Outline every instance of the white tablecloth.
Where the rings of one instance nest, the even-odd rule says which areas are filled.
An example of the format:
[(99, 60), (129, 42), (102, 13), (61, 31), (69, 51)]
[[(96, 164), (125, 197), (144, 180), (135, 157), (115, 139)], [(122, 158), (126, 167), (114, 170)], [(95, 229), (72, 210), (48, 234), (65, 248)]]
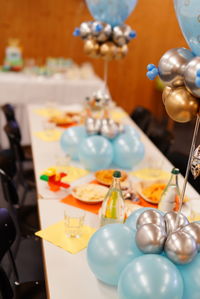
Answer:
[[(66, 79), (60, 76), (47, 78), (42, 76), (34, 77), (19, 73), (0, 73), (0, 105), (7, 103), (11, 103), (15, 105), (16, 109), (16, 116), (19, 122), (22, 132), (22, 143), (26, 144), (30, 143), (26, 106), (28, 104), (37, 104), (54, 102), (62, 104), (67, 104), (82, 103), (87, 95), (89, 96), (103, 86), (103, 81), (99, 78), (95, 76), (90, 79), (74, 79), (72, 80)], [(8, 145), (6, 136), (2, 129), (5, 123), (4, 117), (1, 112), (0, 117), (0, 146), (5, 147)]]

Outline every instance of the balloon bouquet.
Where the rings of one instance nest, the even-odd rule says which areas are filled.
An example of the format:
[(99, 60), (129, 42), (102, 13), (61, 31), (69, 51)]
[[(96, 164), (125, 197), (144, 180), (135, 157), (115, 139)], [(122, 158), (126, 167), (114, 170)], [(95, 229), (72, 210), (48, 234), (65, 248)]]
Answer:
[(182, 199), (184, 195), (190, 167), (195, 180), (200, 174), (200, 144), (195, 151), (195, 147), (200, 121), (200, 41), (199, 27), (200, 17), (198, 13), (200, 8), (200, 0), (174, 0), (175, 8), (179, 23), (183, 33), (187, 41), (191, 48), (191, 50), (180, 48), (171, 49), (164, 54), (160, 60), (158, 67), (150, 63), (147, 67), (148, 70), (147, 75), (152, 81), (158, 74), (162, 81), (166, 84), (162, 95), (165, 108), (169, 116), (175, 121), (182, 123), (191, 121), (193, 118), (197, 117), (189, 159), (185, 178), (185, 182), (183, 190)]
[[(109, 167), (112, 163), (121, 168), (130, 169), (141, 161), (144, 156), (144, 147), (137, 132), (131, 126), (122, 126), (114, 121), (109, 116), (109, 110), (111, 102), (110, 98), (106, 91), (107, 81), (107, 71), (108, 73), (107, 62), (110, 60), (123, 58), (127, 53), (128, 49), (127, 45), (136, 35), (134, 31), (127, 25), (123, 24), (124, 20), (130, 15), (136, 4), (137, 0), (86, 0), (89, 9), (95, 20), (90, 22), (83, 22), (80, 27), (75, 29), (74, 36), (80, 36), (84, 41), (84, 49), (86, 54), (94, 58), (102, 58), (105, 60), (104, 81), (104, 88), (94, 93), (92, 97), (86, 98), (86, 112), (87, 116), (85, 122), (85, 126), (72, 127), (65, 131), (61, 138), (61, 146), (65, 152), (71, 156), (73, 160), (78, 160), (88, 169), (93, 171)], [(96, 118), (92, 115), (96, 112), (102, 112), (101, 118)]]

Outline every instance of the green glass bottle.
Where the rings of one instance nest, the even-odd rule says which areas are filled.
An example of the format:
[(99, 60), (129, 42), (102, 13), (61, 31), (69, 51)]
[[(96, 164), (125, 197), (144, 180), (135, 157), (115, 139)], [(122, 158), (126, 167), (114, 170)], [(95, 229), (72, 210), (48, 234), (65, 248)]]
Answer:
[(173, 168), (171, 172), (171, 177), (168, 183), (161, 196), (161, 198), (158, 207), (160, 210), (166, 213), (170, 211), (179, 211), (181, 203), (180, 200), (180, 191), (178, 183), (178, 176), (180, 172), (178, 168)]
[(114, 223), (123, 223), (125, 218), (125, 205), (123, 196), (120, 185), (121, 172), (119, 171), (114, 171), (112, 184), (104, 200), (102, 205), (101, 216), (100, 226), (103, 226), (107, 224)]

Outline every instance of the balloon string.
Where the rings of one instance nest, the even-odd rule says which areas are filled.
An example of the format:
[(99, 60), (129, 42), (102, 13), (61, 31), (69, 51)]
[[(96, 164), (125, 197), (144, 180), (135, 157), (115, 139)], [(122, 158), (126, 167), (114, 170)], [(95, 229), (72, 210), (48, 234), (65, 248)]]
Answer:
[[(189, 158), (188, 160), (186, 172), (185, 176), (184, 181), (182, 192), (180, 198), (180, 206), (178, 212), (178, 214), (182, 211), (181, 210), (185, 194), (188, 178), (191, 165), (191, 162), (195, 148), (200, 123), (200, 114), (198, 113), (197, 117), (194, 131), (193, 136), (192, 142), (190, 150)], [(175, 226), (177, 229), (178, 221), (178, 215), (177, 216)]]

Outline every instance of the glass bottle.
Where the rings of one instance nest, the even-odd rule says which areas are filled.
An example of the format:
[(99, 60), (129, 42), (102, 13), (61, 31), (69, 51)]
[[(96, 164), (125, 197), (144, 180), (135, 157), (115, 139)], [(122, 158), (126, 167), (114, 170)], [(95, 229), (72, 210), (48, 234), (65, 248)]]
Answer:
[(103, 202), (102, 206), (101, 217), (100, 226), (103, 226), (107, 224), (114, 223), (122, 223), (124, 222), (125, 214), (125, 205), (123, 196), (120, 185), (121, 172), (119, 171), (114, 171), (112, 184)]
[(180, 190), (178, 184), (178, 176), (180, 172), (178, 168), (173, 168), (171, 172), (171, 177), (168, 183), (161, 196), (160, 203), (159, 201), (158, 209), (166, 213), (170, 211), (179, 211), (181, 203), (180, 200)]

